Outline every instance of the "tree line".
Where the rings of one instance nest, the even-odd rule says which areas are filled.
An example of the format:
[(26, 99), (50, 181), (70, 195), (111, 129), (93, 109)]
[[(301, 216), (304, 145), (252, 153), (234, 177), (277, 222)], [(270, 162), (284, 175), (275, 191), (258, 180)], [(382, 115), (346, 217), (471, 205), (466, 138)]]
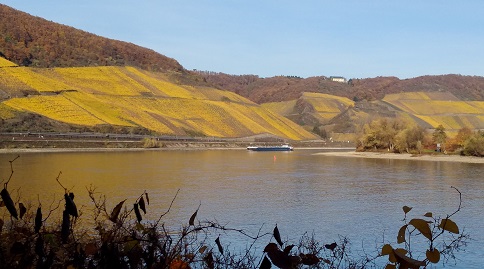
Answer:
[(364, 125), (356, 141), (358, 151), (379, 151), (384, 150), (397, 153), (407, 153), (420, 154), (424, 151), (434, 151), (446, 153), (458, 153), (462, 155), (484, 157), (484, 131), (473, 131), (467, 127), (460, 129), (455, 137), (451, 138), (447, 135), (445, 128), (441, 125), (437, 126), (431, 133), (424, 128), (416, 124), (410, 123), (400, 119), (393, 119), (383, 118), (371, 122)]

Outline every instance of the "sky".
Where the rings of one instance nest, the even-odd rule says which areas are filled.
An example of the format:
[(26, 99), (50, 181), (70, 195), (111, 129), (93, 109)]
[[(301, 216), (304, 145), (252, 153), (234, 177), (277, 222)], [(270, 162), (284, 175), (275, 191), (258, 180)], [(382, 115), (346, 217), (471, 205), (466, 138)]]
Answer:
[(221, 72), (236, 75), (252, 74), (267, 77), (282, 75), (306, 77), (319, 76), (342, 76), (348, 78), (365, 78), (381, 76), (395, 76), (402, 79), (428, 75), (454, 74), (484, 76), (484, 1), (480, 0), (414, 0), (400, 1), (378, 0), (305, 0), (294, 1), (278, 0), (171, 0), (140, 0), (136, 1), (116, 0), (89, 0), (77, 1), (55, 0), (44, 1), (24, 0), (0, 0), (0, 3), (48, 20), (70, 26), (105, 37), (132, 43), (148, 48), (175, 59), (187, 69)]

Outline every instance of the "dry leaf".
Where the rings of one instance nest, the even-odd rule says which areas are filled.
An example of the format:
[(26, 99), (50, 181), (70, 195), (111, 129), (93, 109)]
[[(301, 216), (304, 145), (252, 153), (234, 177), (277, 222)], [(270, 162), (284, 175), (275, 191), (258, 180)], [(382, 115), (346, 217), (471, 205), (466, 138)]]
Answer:
[(42, 225), (42, 216), (41, 207), (39, 206), (36, 213), (35, 220), (35, 225), (34, 229), (37, 234), (39, 232)]
[(440, 260), (440, 252), (435, 248), (432, 250), (427, 250), (426, 252), (426, 256), (429, 262), (434, 263), (438, 263)]
[(7, 209), (13, 218), (18, 219), (18, 214), (13, 201), (10, 196), (9, 192), (4, 188), (0, 193), (2, 199)]
[(123, 205), (126, 200), (122, 200), (124, 201), (119, 202), (112, 211), (110, 216), (109, 218), (112, 222), (116, 223), (121, 210)]
[(459, 234), (459, 229), (456, 223), (453, 221), (449, 219), (442, 219), (441, 224), (440, 222), (439, 228), (440, 228), (455, 234)]
[(136, 216), (138, 222), (141, 222), (142, 218), (142, 217), (140, 213), (139, 208), (137, 203), (134, 204), (134, 209)]
[(217, 239), (215, 241), (217, 245), (219, 251), (223, 256), (223, 248), (220, 242), (220, 240), (218, 236)]
[(86, 255), (95, 255), (97, 253), (98, 249), (98, 248), (95, 243), (89, 243), (85, 245), (84, 251)]
[(19, 215), (20, 219), (22, 219), (24, 215), (27, 211), (27, 210), (23, 203), (19, 203)]
[(197, 215), (198, 211), (198, 208), (192, 215), (189, 220), (189, 225), (193, 226), (194, 225), (194, 221)]
[(423, 235), (430, 240), (432, 239), (432, 233), (429, 226), (428, 222), (422, 219), (413, 219), (408, 223), (413, 226)]
[(146, 211), (145, 202), (142, 196), (141, 197), (138, 203), (140, 208), (144, 213), (145, 215), (146, 213)]
[(280, 233), (278, 229), (277, 224), (276, 225), (273, 231), (273, 235), (278, 244), (282, 247), (283, 247), (283, 243), (281, 239)]
[(398, 233), (397, 239), (397, 243), (399, 244), (405, 242), (406, 242), (405, 233), (408, 226), (406, 225), (405, 225), (401, 227)]
[(412, 208), (413, 207), (403, 206), (403, 210), (406, 215)]

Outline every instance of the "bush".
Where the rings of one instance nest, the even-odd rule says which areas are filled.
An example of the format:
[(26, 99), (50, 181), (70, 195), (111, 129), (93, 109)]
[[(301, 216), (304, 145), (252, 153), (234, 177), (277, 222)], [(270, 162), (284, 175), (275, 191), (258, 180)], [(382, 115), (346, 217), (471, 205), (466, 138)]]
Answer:
[(463, 151), (462, 151), (464, 155), (482, 157), (484, 157), (484, 132), (478, 132), (471, 136), (464, 142)]
[(161, 143), (154, 138), (144, 138), (143, 141), (143, 148), (159, 148), (161, 147)]

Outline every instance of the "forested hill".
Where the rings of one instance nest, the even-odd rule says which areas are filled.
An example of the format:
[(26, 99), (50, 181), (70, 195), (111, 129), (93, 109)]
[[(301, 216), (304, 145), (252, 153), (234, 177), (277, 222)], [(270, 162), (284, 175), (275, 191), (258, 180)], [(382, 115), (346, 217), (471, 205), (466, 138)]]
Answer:
[(394, 77), (382, 77), (359, 79), (348, 78), (350, 83), (341, 83), (332, 81), (326, 76), (303, 78), (292, 76), (279, 76), (268, 78), (262, 78), (255, 75), (230, 75), (212, 72), (190, 72), (184, 69), (175, 59), (169, 58), (150, 49), (144, 48), (131, 43), (104, 38), (87, 32), (39, 18), (0, 4), (0, 56), (20, 66), (39, 67), (75, 67), (98, 66), (131, 66), (150, 71), (173, 71), (178, 72), (177, 81), (185, 84), (211, 86), (237, 93), (257, 103), (263, 103), (296, 100), (305, 92), (314, 92), (346, 97), (354, 101), (365, 100), (380, 100), (387, 94), (406, 92), (431, 92), (435, 91), (450, 92), (465, 102), (469, 100), (484, 101), (484, 77), (455, 75), (423, 76), (410, 79), (401, 79)]
[(327, 77), (323, 76), (304, 78), (292, 76), (281, 76), (266, 78), (262, 78), (252, 75), (231, 75), (220, 73), (199, 71), (198, 73), (209, 83), (216, 87), (232, 91), (249, 99), (257, 103), (262, 103), (286, 101), (297, 99), (301, 96), (303, 92), (314, 92), (346, 97), (355, 101), (364, 100), (381, 100), (385, 95), (389, 94), (405, 92), (450, 92), (462, 100), (467, 101), (471, 100), (478, 101), (484, 101), (484, 77), (455, 75), (423, 76), (415, 78), (402, 80), (396, 77), (381, 77), (361, 79), (350, 79), (348, 83), (343, 83), (332, 81)]
[(129, 43), (105, 38), (71, 27), (52, 22), (14, 9), (0, 3), (0, 56), (22, 66), (41, 67), (74, 67), (97, 66), (132, 66), (151, 71), (185, 71), (183, 67), (175, 60), (160, 54), (152, 50)]

